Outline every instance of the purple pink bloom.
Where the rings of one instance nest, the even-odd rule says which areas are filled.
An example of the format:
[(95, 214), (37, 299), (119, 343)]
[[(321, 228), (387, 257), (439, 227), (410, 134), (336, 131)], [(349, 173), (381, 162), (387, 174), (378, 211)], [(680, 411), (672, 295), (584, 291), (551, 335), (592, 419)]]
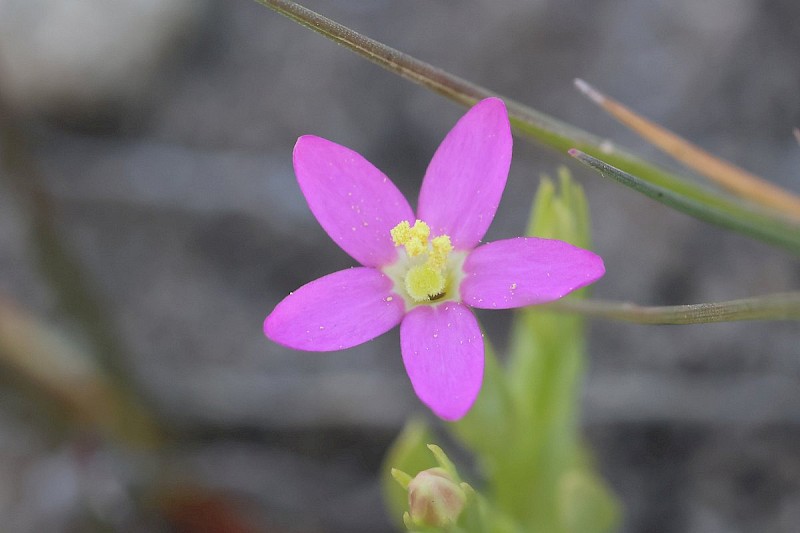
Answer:
[(457, 420), (465, 415), (475, 401), (483, 380), (484, 346), (480, 327), (470, 307), (488, 309), (514, 308), (553, 301), (600, 278), (605, 272), (602, 259), (592, 252), (558, 240), (521, 237), (480, 245), (498, 207), (507, 179), (512, 150), (512, 138), (505, 104), (497, 98), (487, 98), (470, 109), (447, 135), (430, 161), (421, 188), (416, 215), (403, 195), (383, 173), (356, 152), (316, 136), (299, 137), (292, 156), (297, 180), (312, 212), (329, 236), (361, 266), (326, 275), (301, 287), (281, 301), (263, 323), (267, 338), (293, 349), (312, 351), (331, 351), (349, 348), (373, 339), (400, 324), (401, 357), (418, 398), (444, 420)]

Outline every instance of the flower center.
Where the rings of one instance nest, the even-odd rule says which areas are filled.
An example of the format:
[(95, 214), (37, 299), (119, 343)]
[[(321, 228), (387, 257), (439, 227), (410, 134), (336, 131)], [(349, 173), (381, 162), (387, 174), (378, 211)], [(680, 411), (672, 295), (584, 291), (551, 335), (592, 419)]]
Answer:
[(448, 258), (453, 248), (449, 236), (441, 235), (430, 239), (430, 227), (424, 222), (417, 219), (412, 227), (408, 221), (402, 221), (390, 231), (395, 246), (404, 247), (408, 260), (408, 269), (402, 274), (403, 284), (408, 295), (417, 303), (435, 300), (443, 296), (446, 291), (448, 280)]

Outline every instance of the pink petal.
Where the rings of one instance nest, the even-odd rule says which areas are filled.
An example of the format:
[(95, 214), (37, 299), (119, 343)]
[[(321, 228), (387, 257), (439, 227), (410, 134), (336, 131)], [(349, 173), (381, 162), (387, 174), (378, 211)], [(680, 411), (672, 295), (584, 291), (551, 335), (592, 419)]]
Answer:
[(270, 340), (294, 349), (313, 351), (331, 351), (352, 347), (377, 337), (401, 322), (405, 309), (404, 299), (392, 292), (392, 281), (376, 269), (360, 267), (333, 273), (306, 284), (280, 302), (264, 322), (264, 333)]
[(418, 306), (408, 313), (402, 323), (400, 331), (403, 360), (413, 387), (418, 397), (440, 417), (446, 420), (457, 420), (464, 416), (473, 404), (479, 392), (483, 378), (484, 348), (481, 332), (476, 319), (470, 310), (458, 303), (448, 302), (435, 306)]
[(493, 219), (505, 186), (511, 159), (512, 139), (506, 108), (501, 99), (489, 98), (478, 103), (465, 114), (444, 139), (430, 162), (420, 191), (418, 217), (430, 225), (434, 236), (442, 234), (449, 235), (455, 248), (464, 250), (473, 248), (482, 239)]
[(465, 276), (459, 289), (464, 303), (476, 308), (511, 308), (543, 303), (558, 299), (573, 291), (596, 281), (605, 273), (603, 261), (598, 255), (562, 241), (537, 238), (518, 238), (498, 241), (481, 246), (472, 251), (465, 261), (463, 268)]
[(404, 196), (384, 174), (356, 152), (320, 137), (307, 135), (299, 138), (295, 146), (293, 156), (295, 172), (301, 189), (313, 214), (332, 239), (346, 252), (364, 266), (383, 266), (394, 261), (397, 253), (389, 231), (402, 220), (414, 221), (414, 214)]

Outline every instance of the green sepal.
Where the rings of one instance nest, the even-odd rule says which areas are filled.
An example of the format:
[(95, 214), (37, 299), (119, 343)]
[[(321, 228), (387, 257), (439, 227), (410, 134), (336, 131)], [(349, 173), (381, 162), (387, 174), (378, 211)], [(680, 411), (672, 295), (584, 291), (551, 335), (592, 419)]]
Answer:
[(388, 513), (392, 520), (398, 528), (404, 528), (402, 517), (408, 508), (408, 499), (407, 486), (403, 488), (391, 471), (395, 470), (408, 476), (408, 481), (420, 471), (437, 466), (437, 462), (426, 445), (434, 440), (431, 430), (425, 422), (419, 419), (411, 419), (407, 423), (386, 454), (381, 471), (381, 481), (384, 503)]

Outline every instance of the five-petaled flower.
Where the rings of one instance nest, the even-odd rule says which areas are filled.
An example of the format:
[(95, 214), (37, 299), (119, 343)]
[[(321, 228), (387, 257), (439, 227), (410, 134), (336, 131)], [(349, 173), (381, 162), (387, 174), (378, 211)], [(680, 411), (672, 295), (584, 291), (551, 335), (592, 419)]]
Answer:
[(465, 415), (477, 397), (483, 379), (484, 347), (480, 326), (469, 307), (488, 309), (512, 308), (553, 301), (600, 278), (605, 273), (601, 257), (562, 241), (521, 237), (479, 245), (494, 216), (504, 189), (511, 160), (512, 140), (506, 107), (500, 99), (490, 98), (478, 103), (455, 125), (438, 148), (427, 169), (420, 192), (416, 216), (403, 195), (385, 175), (355, 151), (315, 136), (303, 136), (297, 141), (293, 155), (294, 169), (301, 189), (313, 214), (330, 237), (362, 266), (336, 272), (306, 284), (280, 302), (264, 322), (264, 332), (271, 340), (297, 350), (330, 351), (352, 347), (373, 339), (399, 324), (402, 358), (416, 395), (441, 418), (455, 421)]

